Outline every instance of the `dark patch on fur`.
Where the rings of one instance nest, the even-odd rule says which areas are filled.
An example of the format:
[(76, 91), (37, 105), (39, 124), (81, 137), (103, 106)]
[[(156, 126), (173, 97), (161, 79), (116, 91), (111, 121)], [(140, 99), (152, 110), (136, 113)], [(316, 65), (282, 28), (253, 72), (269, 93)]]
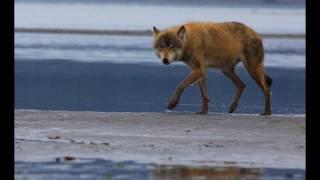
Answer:
[(166, 33), (166, 34), (161, 35), (155, 43), (155, 48), (180, 48), (182, 47), (182, 43), (180, 39), (177, 36), (170, 33)]
[(243, 35), (246, 34), (246, 30), (247, 28), (244, 24), (237, 22), (232, 22), (232, 23), (234, 26), (234, 28), (238, 33)]
[(230, 23), (232, 23), (237, 26), (244, 27), (246, 26), (242, 23), (233, 21)]
[(265, 74), (265, 79), (267, 84), (269, 88), (271, 87), (272, 83), (273, 82), (271, 77)]
[(253, 54), (260, 59), (263, 47), (262, 43), (261, 41), (257, 39), (253, 39), (252, 41), (251, 39), (252, 50), (253, 48)]
[(245, 55), (247, 59), (254, 59), (258, 61), (262, 61), (263, 59), (264, 54), (263, 45), (261, 40), (257, 38), (253, 38), (255, 39), (249, 39), (245, 45), (244, 52)]

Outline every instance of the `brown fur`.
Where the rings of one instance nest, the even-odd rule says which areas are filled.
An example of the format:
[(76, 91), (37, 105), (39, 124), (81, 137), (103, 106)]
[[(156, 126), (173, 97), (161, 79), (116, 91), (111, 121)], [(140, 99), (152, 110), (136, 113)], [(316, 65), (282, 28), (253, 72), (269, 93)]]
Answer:
[(174, 61), (182, 61), (192, 69), (192, 74), (179, 84), (167, 107), (169, 109), (175, 108), (179, 101), (181, 95), (185, 88), (191, 84), (197, 82), (199, 83), (201, 93), (203, 101), (200, 113), (207, 113), (209, 99), (207, 95), (206, 81), (206, 68), (213, 68), (220, 69), (235, 85), (237, 89), (229, 110), (230, 113), (234, 112), (237, 107), (240, 97), (245, 87), (245, 85), (236, 74), (234, 68), (239, 62), (243, 62), (250, 75), (255, 81), (261, 89), (264, 94), (265, 100), (265, 109), (263, 115), (271, 115), (270, 98), (270, 87), (273, 81), (269, 76), (265, 74), (264, 65), (264, 52), (262, 40), (256, 32), (244, 24), (236, 22), (213, 23), (211, 22), (192, 22), (181, 26), (177, 26), (161, 31), (154, 27), (154, 48), (157, 55), (162, 59), (165, 64), (169, 64)]

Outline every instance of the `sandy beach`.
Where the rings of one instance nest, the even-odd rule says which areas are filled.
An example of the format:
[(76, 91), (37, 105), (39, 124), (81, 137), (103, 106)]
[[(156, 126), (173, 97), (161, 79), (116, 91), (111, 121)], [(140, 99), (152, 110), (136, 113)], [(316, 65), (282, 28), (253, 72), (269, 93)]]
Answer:
[(141, 163), (172, 164), (180, 164), (198, 166), (204, 165), (219, 166), (233, 166), (305, 169), (305, 116), (272, 116), (268, 117), (253, 115), (236, 115), (220, 114), (197, 115), (189, 113), (152, 113), (108, 112), (50, 111), (28, 110), (15, 110), (15, 161), (53, 161), (59, 157), (71, 156), (77, 158), (99, 158), (108, 160), (119, 161), (131, 160)]

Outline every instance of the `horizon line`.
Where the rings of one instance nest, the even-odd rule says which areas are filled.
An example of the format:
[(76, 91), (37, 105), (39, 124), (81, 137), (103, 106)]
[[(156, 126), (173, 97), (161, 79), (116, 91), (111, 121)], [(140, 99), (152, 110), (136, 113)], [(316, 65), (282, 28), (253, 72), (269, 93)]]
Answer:
[[(114, 35), (133, 36), (152, 36), (152, 31), (150, 30), (112, 30), (92, 29), (73, 29), (53, 28), (21, 28), (19, 27), (14, 29), (14, 32), (21, 33), (36, 33), (57, 34), (69, 34), (90, 35)], [(299, 33), (261, 33), (257, 33), (264, 38), (295, 38), (293, 39), (301, 38), (305, 38), (306, 36), (305, 34)]]

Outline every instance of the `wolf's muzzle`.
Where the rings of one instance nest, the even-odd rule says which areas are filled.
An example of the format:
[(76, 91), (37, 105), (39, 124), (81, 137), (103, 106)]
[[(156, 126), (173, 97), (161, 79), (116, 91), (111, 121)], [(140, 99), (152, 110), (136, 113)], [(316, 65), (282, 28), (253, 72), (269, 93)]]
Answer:
[(164, 64), (168, 65), (169, 64), (169, 60), (166, 58), (165, 58), (162, 60)]

